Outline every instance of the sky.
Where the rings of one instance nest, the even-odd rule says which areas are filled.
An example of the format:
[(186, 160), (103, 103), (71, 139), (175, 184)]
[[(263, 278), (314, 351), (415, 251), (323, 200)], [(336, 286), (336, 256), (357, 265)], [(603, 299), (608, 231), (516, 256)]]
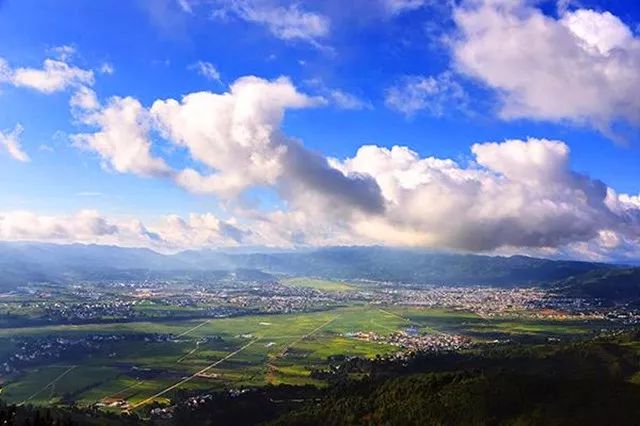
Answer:
[(517, 0), (331, 0), (321, 1), (253, 0), (0, 0), (0, 240), (92, 243), (151, 248), (165, 253), (197, 248), (260, 247), (292, 248), (349, 245), (381, 245), (493, 254), (526, 254), (549, 257), (632, 262), (640, 262), (640, 3), (622, 0), (537, 1)]

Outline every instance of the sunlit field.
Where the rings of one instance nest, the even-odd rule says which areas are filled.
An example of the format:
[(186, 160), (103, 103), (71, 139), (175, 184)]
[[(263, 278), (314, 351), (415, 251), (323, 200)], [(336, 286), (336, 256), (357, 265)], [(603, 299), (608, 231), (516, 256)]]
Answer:
[(11, 345), (11, 336), (53, 336), (68, 338), (99, 334), (103, 335), (144, 333), (150, 336), (172, 334), (169, 341), (116, 341), (102, 347), (99, 352), (80, 357), (31, 368), (21, 376), (7, 378), (2, 392), (3, 398), (15, 403), (47, 404), (74, 401), (81, 405), (99, 404), (108, 410), (118, 410), (118, 402), (134, 409), (155, 401), (166, 401), (179, 389), (215, 390), (231, 386), (238, 388), (260, 386), (268, 384), (314, 384), (323, 387), (323, 382), (310, 377), (311, 370), (326, 367), (329, 357), (337, 355), (371, 357), (398, 352), (399, 348), (391, 345), (356, 339), (349, 335), (359, 331), (383, 335), (412, 328), (427, 334), (447, 333), (465, 335), (480, 343), (500, 337), (568, 337), (587, 333), (599, 325), (593, 322), (577, 321), (555, 321), (494, 318), (483, 318), (471, 312), (426, 309), (411, 307), (362, 305), (319, 312), (281, 315), (263, 315), (190, 321), (138, 322), (115, 324), (62, 325), (0, 330), (3, 351)]

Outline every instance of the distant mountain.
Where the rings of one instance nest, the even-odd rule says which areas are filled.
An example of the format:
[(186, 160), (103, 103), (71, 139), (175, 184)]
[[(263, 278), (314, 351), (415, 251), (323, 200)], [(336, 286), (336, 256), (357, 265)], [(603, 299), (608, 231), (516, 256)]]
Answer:
[(230, 271), (241, 277), (270, 277), (262, 273), (323, 277), (348, 280), (365, 279), (424, 284), (442, 284), (514, 286), (553, 283), (590, 273), (596, 274), (621, 269), (616, 266), (598, 263), (541, 259), (522, 256), (500, 257), (437, 253), (421, 250), (374, 247), (343, 247), (283, 252), (268, 252), (252, 253), (209, 250), (192, 250), (170, 255), (165, 255), (146, 249), (77, 244), (65, 245), (34, 243), (0, 243), (0, 287), (10, 288), (33, 281), (67, 282), (74, 279), (131, 279), (185, 277), (205, 279), (209, 276), (218, 278), (227, 276)]
[(508, 286), (549, 282), (595, 270), (615, 268), (615, 266), (606, 264), (574, 261), (558, 261), (521, 256), (501, 257), (437, 253), (421, 250), (375, 247), (342, 247), (319, 249), (315, 251), (231, 256), (235, 264), (244, 267), (279, 273), (337, 278), (342, 279), (363, 279), (396, 281), (412, 283), (443, 284), (478, 284)]
[(572, 276), (554, 283), (552, 286), (557, 291), (568, 296), (588, 298), (597, 298), (607, 302), (613, 303), (640, 302), (640, 268), (618, 268), (616, 269), (607, 269), (595, 270), (576, 276)]
[(73, 244), (67, 245), (36, 243), (5, 243), (0, 243), (0, 288), (10, 288), (30, 282), (66, 282), (76, 279), (136, 279), (143, 278), (152, 272), (156, 273), (186, 269), (193, 269), (177, 258), (163, 255), (148, 249), (140, 248), (126, 248), (111, 246)]

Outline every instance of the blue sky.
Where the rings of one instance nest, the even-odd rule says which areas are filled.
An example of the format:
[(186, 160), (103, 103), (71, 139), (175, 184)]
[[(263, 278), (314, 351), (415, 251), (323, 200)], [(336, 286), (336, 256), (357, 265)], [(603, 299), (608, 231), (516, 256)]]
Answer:
[[(0, 145), (0, 239), (94, 242), (150, 246), (163, 251), (202, 246), (376, 244), (413, 245), (450, 250), (527, 253), (584, 258), (636, 259), (640, 232), (640, 104), (634, 95), (640, 72), (640, 6), (623, 0), (566, 2), (479, 0), (443, 2), (408, 0), (297, 2), (272, 0), (143, 0), (132, 1), (0, 0), (0, 127), (6, 146)], [(111, 104), (119, 112), (122, 105), (110, 97), (135, 99), (139, 124), (150, 127), (140, 141), (148, 156), (165, 164), (150, 170), (147, 160), (125, 158), (128, 132), (109, 125), (115, 136), (105, 145), (92, 136), (107, 127), (102, 117)], [(227, 93), (247, 75), (259, 78), (237, 89), (234, 118), (208, 126), (223, 100), (211, 97), (198, 108), (157, 114), (152, 104), (198, 92)], [(92, 75), (89, 79), (69, 72), (55, 89), (45, 89), (52, 74), (21, 76), (20, 70), (41, 71), (46, 58)], [(241, 126), (254, 138), (258, 128), (272, 132), (265, 146), (233, 136), (222, 144), (223, 126)], [(82, 87), (90, 91), (100, 105), (78, 107), (69, 104)], [(425, 166), (427, 158), (455, 161), (454, 175)], [(395, 145), (415, 152), (412, 165), (384, 153)], [(18, 122), (23, 129), (16, 141), (27, 162), (11, 154), (7, 143)], [(372, 166), (373, 158), (356, 154), (363, 145), (377, 147), (366, 155), (384, 156), (391, 163)], [(201, 177), (219, 176), (204, 186), (180, 174), (189, 168)], [(263, 163), (300, 143), (303, 148), (265, 167)], [(589, 190), (600, 185), (615, 191), (616, 202), (601, 190), (592, 201)], [(451, 214), (460, 208), (482, 211), (482, 217), (466, 212), (458, 219)], [(501, 24), (515, 25), (514, 34), (501, 36)], [(271, 104), (282, 95), (282, 105), (255, 109), (251, 105)], [(249, 108), (256, 116), (247, 118), (237, 105)], [(450, 185), (453, 176), (473, 186)], [(246, 168), (247, 181), (237, 182), (243, 174), (232, 167)], [(287, 83), (273, 88), (278, 77), (285, 76)], [(306, 99), (292, 98), (285, 85)], [(497, 144), (473, 151), (473, 144)], [(305, 166), (318, 161), (318, 170)], [(538, 190), (555, 187), (553, 194)], [(185, 120), (177, 124), (170, 114)]]

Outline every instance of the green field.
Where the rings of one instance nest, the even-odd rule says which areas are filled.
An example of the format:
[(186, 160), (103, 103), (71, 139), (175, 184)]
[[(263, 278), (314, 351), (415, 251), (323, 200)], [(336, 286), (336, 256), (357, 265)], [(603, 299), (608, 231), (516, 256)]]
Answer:
[[(597, 325), (574, 321), (531, 321), (508, 319), (486, 319), (471, 313), (407, 307), (381, 307), (369, 305), (343, 308), (320, 312), (279, 315), (262, 315), (191, 321), (141, 322), (110, 324), (64, 325), (7, 329), (0, 329), (0, 343), (9, 343), (12, 336), (81, 336), (91, 334), (106, 334), (147, 333), (172, 334), (175, 338), (167, 342), (117, 341), (109, 344), (98, 353), (92, 353), (84, 358), (57, 362), (32, 368), (20, 376), (4, 378), (3, 398), (12, 402), (53, 403), (72, 400), (84, 405), (124, 400), (133, 405), (145, 401), (175, 384), (184, 381), (181, 385), (153, 398), (160, 401), (165, 400), (178, 388), (221, 389), (227, 386), (241, 387), (283, 383), (324, 385), (308, 376), (312, 369), (325, 367), (331, 355), (343, 355), (372, 357), (398, 351), (398, 347), (350, 338), (347, 334), (359, 331), (374, 332), (383, 335), (412, 326), (426, 333), (454, 333), (467, 335), (479, 341), (488, 340), (497, 336), (564, 336), (585, 333)], [(203, 375), (191, 376), (205, 368)]]
[(354, 286), (348, 284), (340, 281), (327, 280), (310, 278), (291, 278), (289, 279), (283, 280), (283, 283), (291, 286), (298, 287), (314, 288), (315, 289), (324, 291), (341, 292), (354, 290)]

